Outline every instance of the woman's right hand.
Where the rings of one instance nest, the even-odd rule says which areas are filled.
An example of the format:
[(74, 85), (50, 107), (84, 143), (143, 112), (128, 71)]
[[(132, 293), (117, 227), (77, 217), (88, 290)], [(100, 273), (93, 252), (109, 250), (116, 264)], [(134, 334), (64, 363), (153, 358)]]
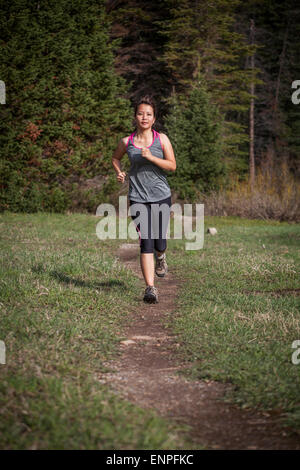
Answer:
[(120, 183), (124, 183), (126, 175), (126, 173), (125, 172), (121, 172), (117, 175), (117, 179)]

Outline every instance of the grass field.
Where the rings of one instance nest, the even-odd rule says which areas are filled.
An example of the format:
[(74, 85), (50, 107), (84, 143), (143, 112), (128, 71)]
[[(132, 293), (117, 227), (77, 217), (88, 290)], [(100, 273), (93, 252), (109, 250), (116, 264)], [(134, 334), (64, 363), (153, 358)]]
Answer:
[(181, 288), (176, 314), (169, 318), (169, 324), (180, 337), (182, 355), (193, 365), (188, 369), (191, 377), (217, 380), (231, 383), (233, 390), (227, 398), (245, 407), (252, 407), (284, 413), (284, 421), (300, 431), (300, 365), (292, 364), (292, 342), (300, 339), (300, 225), (284, 223), (242, 219), (235, 217), (206, 217), (205, 226), (217, 227), (218, 235), (205, 234), (203, 250), (185, 251), (183, 241), (171, 240), (172, 248), (168, 255), (169, 262), (175, 272), (186, 281)]
[[(97, 217), (83, 214), (21, 214), (5, 213), (0, 216), (1, 230), (1, 313), (0, 338), (6, 344), (6, 364), (0, 364), (0, 414), (0, 449), (179, 449), (189, 445), (180, 438), (180, 429), (153, 413), (147, 412), (117, 397), (96, 379), (105, 371), (105, 362), (116, 355), (118, 342), (122, 339), (122, 326), (141, 304), (135, 299), (138, 283), (135, 277), (118, 263), (113, 255), (114, 251), (123, 240), (100, 241), (96, 235)], [(284, 411), (287, 424), (300, 430), (300, 405), (299, 401), (300, 365), (292, 364), (292, 342), (300, 337), (299, 257), (300, 225), (240, 219), (236, 217), (206, 217), (204, 225), (218, 228), (217, 236), (206, 235), (202, 250), (185, 251), (184, 240), (168, 240), (168, 261), (173, 272), (187, 281), (181, 286), (176, 313), (168, 316), (167, 323), (180, 338), (180, 353), (192, 366), (187, 373), (193, 378), (208, 378), (233, 383), (233, 393), (227, 398), (245, 406)]]
[(136, 280), (133, 274), (123, 268), (108, 251), (120, 241), (101, 242), (96, 236), (96, 218), (88, 215), (32, 214), (18, 214), (6, 213), (1, 216), (1, 300), (0, 338), (6, 344), (6, 364), (0, 364), (0, 449), (179, 449), (185, 444), (178, 437), (180, 429), (161, 419), (154, 413), (146, 412), (118, 398), (97, 380), (105, 369), (105, 362), (116, 355), (116, 347), (122, 338), (122, 326), (128, 318), (128, 314), (138, 307), (137, 302), (133, 300), (136, 292)]

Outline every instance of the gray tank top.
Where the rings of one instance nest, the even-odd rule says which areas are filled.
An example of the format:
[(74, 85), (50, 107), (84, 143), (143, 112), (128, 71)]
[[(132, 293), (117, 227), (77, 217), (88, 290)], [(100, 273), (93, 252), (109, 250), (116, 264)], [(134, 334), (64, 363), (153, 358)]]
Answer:
[[(127, 152), (131, 165), (129, 173), (129, 199), (136, 202), (155, 202), (171, 196), (171, 191), (167, 179), (166, 174), (164, 170), (148, 160), (141, 155), (141, 148), (135, 146), (134, 141), (135, 131), (129, 136), (126, 147), (127, 148)], [(148, 146), (153, 156), (164, 159), (163, 148), (160, 139), (160, 134), (152, 128), (153, 138), (152, 144)]]

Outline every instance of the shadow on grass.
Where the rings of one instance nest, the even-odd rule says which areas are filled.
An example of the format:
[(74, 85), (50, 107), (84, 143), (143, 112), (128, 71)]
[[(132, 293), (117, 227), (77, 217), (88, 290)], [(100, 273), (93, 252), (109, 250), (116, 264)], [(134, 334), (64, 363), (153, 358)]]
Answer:
[[(83, 287), (95, 289), (99, 288), (103, 288), (126, 287), (126, 284), (122, 281), (117, 280), (113, 279), (106, 281), (101, 282), (97, 281), (87, 281), (69, 276), (62, 272), (55, 270), (49, 272), (49, 276), (60, 282), (68, 285), (71, 284), (78, 287)], [(40, 264), (31, 267), (32, 271), (36, 273), (44, 273), (47, 271)]]
[(60, 282), (67, 284), (72, 284), (76, 286), (83, 287), (94, 288), (109, 287), (107, 288), (116, 287), (121, 287), (119, 286), (125, 287), (125, 283), (124, 282), (112, 279), (112, 280), (100, 282), (96, 281), (86, 281), (79, 279), (73, 278), (61, 272), (54, 270), (49, 273), (51, 277), (52, 277)]

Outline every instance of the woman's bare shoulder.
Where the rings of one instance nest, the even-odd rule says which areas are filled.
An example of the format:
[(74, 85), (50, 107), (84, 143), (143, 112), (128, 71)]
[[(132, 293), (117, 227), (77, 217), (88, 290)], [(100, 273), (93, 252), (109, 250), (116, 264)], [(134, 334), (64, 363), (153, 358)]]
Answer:
[(161, 137), (166, 138), (168, 138), (167, 134), (163, 133), (159, 133)]
[(119, 151), (123, 151), (125, 153), (127, 149), (128, 138), (131, 136), (127, 136), (125, 137), (121, 137), (118, 142), (117, 148)]
[(128, 140), (130, 137), (130, 135), (129, 135), (127, 136), (126, 136), (120, 139), (124, 145), (126, 148), (127, 146)]
[(168, 134), (162, 133), (159, 134), (163, 144), (166, 145), (164, 144), (170, 143), (170, 141), (167, 135)]

